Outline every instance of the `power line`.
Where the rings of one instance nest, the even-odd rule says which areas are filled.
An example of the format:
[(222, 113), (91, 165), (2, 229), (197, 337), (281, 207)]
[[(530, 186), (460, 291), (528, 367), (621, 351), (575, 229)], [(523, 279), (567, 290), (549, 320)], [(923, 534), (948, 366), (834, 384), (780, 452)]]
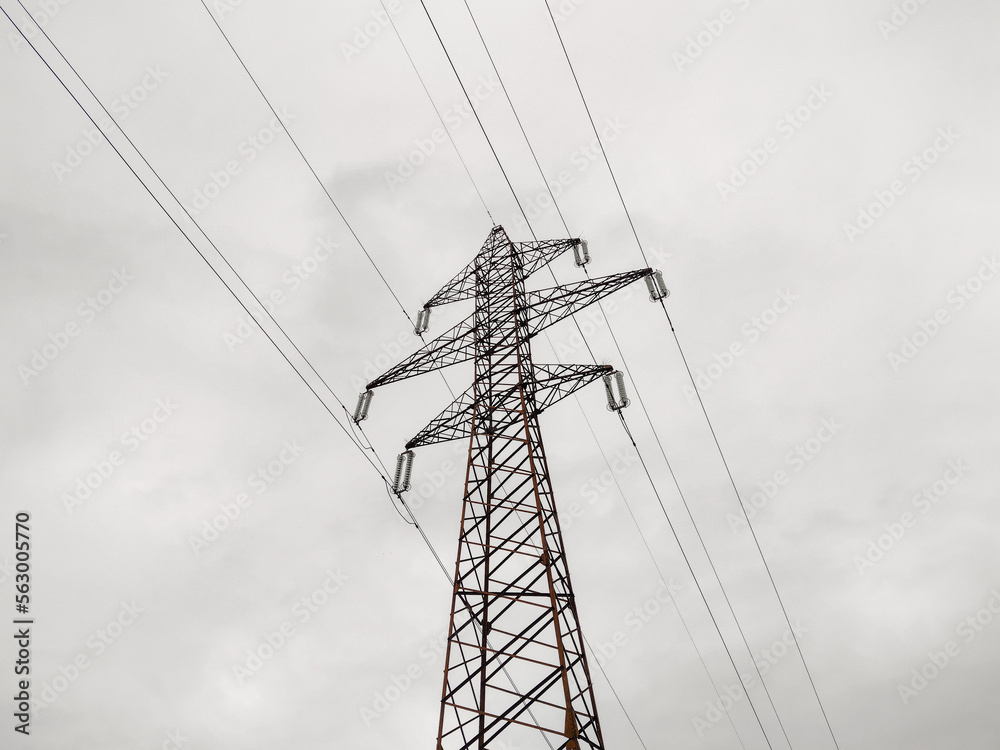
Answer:
[(581, 637), (587, 647), (595, 657), (595, 661), (602, 675), (607, 683), (619, 705), (625, 714), (626, 718), (643, 748), (646, 750), (647, 747), (643, 739), (629, 713), (625, 710), (623, 702), (601, 663), (586, 637), (581, 632)]
[[(714, 625), (719, 634), (730, 661), (746, 692), (749, 704), (767, 743), (770, 749), (772, 746), (770, 740), (748, 690), (747, 690), (729, 647), (721, 633), (721, 629), (717, 621), (686, 552), (681, 544), (678, 534), (670, 519), (654, 481), (633, 437), (625, 421), (622, 411), (618, 409), (618, 415), (629, 439), (639, 456), (641, 464), (663, 512), (665, 519), (685, 562), (694, 580), (698, 591)], [(737, 628), (739, 624), (737, 620)]]
[(281, 124), (293, 146), (302, 158), (310, 172), (367, 258), (389, 292), (412, 325), (413, 322), (405, 308), (374, 261), (357, 234), (346, 218), (329, 191), (305, 155), (290, 131), (284, 123), (235, 48), (204, 0), (200, 0), (201, 4), (210, 17), (214, 24), (271, 111)]
[[(598, 303), (602, 313), (608, 323), (608, 329), (622, 362), (623, 368), (632, 380), (636, 396), (644, 415), (651, 428), (655, 440), (689, 518), (695, 530), (697, 537), (726, 603), (753, 663), (771, 708), (775, 715), (786, 741), (792, 747), (782, 721), (761, 673), (753, 657), (752, 651), (734, 610), (721, 578), (716, 569), (710, 553), (700, 531), (699, 527), (687, 502), (685, 494), (681, 488), (661, 442), (659, 436), (637, 386), (632, 376), (625, 358), (603, 307)], [(626, 425), (625, 428), (628, 436), (645, 467), (641, 452)], [(625, 423), (623, 414), (619, 410), (619, 414), (624, 427)], [(660, 506), (666, 518), (666, 510), (661, 501)], [(680, 547), (680, 540), (676, 541)], [(723, 637), (720, 630), (719, 635)]]
[(664, 306), (665, 313), (687, 373), (712, 436), (743, 515), (747, 523), (758, 552), (764, 564), (767, 575), (791, 634), (801, 661), (834, 744), (839, 749), (839, 745), (810, 670), (805, 659), (785, 606), (745, 507), (719, 440), (704, 403), (672, 322)]
[[(281, 119), (276, 110), (258, 82), (245, 63), (226, 33), (205, 2), (201, 0), (202, 5), (232, 52), (271, 112), (278, 120), (292, 145), (338, 215), (351, 234), (388, 291), (412, 327), (414, 321), (401, 302), (398, 296), (346, 217), (285, 123)], [(441, 378), (453, 399), (455, 395), (442, 372)], [(417, 333), (418, 337), (423, 341), (423, 333)], [(391, 15), (386, 11), (387, 15), (391, 19)]]
[[(339, 426), (351, 442), (362, 451), (369, 463), (378, 471), (378, 467), (369, 458), (363, 448), (337, 418), (333, 411), (253, 314), (235, 291), (219, 272), (136, 171), (121, 151), (100, 127), (87, 109), (2, 6), (0, 10), (25, 40), (48, 70), (52, 73), (94, 126), (102, 135), (129, 170), (172, 223), (260, 329)], [(41, 26), (36, 23), (37, 27), (66, 64), (73, 72), (112, 122), (164, 187), (219, 255), (226, 260), (222, 254), (163, 181), (96, 96), (79, 73), (66, 58)], [(318, 376), (322, 378), (275, 320), (227, 260), (226, 264), (233, 271), (262, 308)], [(332, 394), (346, 414), (346, 408), (331, 390)], [(30, 16), (22, 2), (18, 0), (20, 7)]]
[(571, 60), (569, 56), (550, 6), (548, 0), (543, 0), (568, 64), (585, 109), (587, 116), (595, 135), (602, 154), (607, 165), (613, 182), (639, 249), (645, 263), (649, 265), (630, 214), (627, 209), (624, 198), (612, 169), (592, 115), (588, 106)]
[[(839, 749), (839, 744), (793, 628), (790, 619), (756, 535), (753, 529), (727, 461), (699, 392), (679, 339), (662, 299), (660, 303), (670, 325), (671, 331), (698, 399), (702, 411), (710, 430), (741, 509), (746, 519), (755, 543), (784, 617), (791, 633), (798, 653), (834, 744)], [(543, 0), (587, 115), (589, 121), (593, 130), (635, 240), (644, 261), (648, 262), (633, 221), (596, 126), (571, 59), (548, 1)]]
[(463, 1), (492, 67), (513, 115), (536, 166), (549, 193), (566, 233), (570, 236), (570, 231), (563, 215), (548, 184), (541, 166), (510, 96), (497, 67), (477, 21), (467, 0)]
[[(714, 577), (718, 583), (728, 609), (734, 621), (760, 680), (766, 696), (778, 722), (786, 742), (792, 747), (781, 719), (762, 674), (753, 655), (752, 650), (737, 617), (727, 592), (688, 504), (685, 495), (679, 485), (671, 464), (667, 460), (667, 467), (676, 488), (693, 526), (700, 544), (707, 558)], [(621, 410), (618, 413), (626, 433), (631, 441), (635, 443)], [(661, 500), (660, 505), (665, 517), (668, 515)], [(661, 499), (657, 493), (657, 500)]]
[(441, 125), (472, 184), (492, 224), (493, 217), (478, 187), (464, 158), (459, 150), (453, 137), (422, 76), (417, 68), (409, 50), (397, 28), (391, 14), (386, 7), (384, 0), (379, 1), (403, 50)]
[[(679, 607), (667, 581), (635, 516), (615, 473), (611, 468), (610, 463), (604, 451), (597, 438), (596, 434), (579, 401), (578, 397), (574, 396), (580, 408), (588, 429), (593, 437), (605, 462), (608, 466), (614, 482), (637, 531), (666, 591), (671, 602), (674, 606), (682, 625), (717, 696), (741, 747), (745, 750), (745, 746), (729, 711), (722, 699), (721, 693), (713, 677), (695, 640), (686, 620)], [(637, 455), (641, 458), (637, 447)]]
[[(340, 406), (351, 425), (352, 421), (346, 407), (312, 363), (274, 317), (252, 289), (164, 181), (109, 112), (82, 76), (43, 29), (39, 27), (46, 39), (58, 55), (70, 69), (139, 157), (240, 282), (329, 392)], [(368, 443), (367, 448), (357, 436), (349, 433), (329, 408), (323, 399), (305, 379), (302, 374), (215, 268), (138, 175), (123, 154), (105, 134), (106, 139), (125, 164), (175, 226), (236, 300), (337, 423), (377, 472), (387, 490), (391, 484), (386, 466), (358, 424), (357, 428)], [(96, 127), (96, 123), (84, 106), (32, 44), (33, 50)], [(407, 508), (412, 524), (424, 535), (423, 530), (413, 512)], [(4, 10), (5, 15), (23, 37), (27, 38)], [(366, 452), (371, 451), (380, 466), (375, 465)], [(390, 501), (395, 511), (399, 514), (390, 492)], [(22, 3), (18, 0), (19, 5), (28, 14)], [(436, 551), (431, 548), (432, 553), (437, 557)]]
[[(571, 234), (567, 223), (536, 154), (494, 60), (477, 21), (467, 1), (463, 0), (482, 44), (527, 146), (567, 235)], [(663, 446), (635, 380), (632, 376), (626, 359), (610, 321), (603, 307), (602, 301), (597, 301), (598, 307), (607, 323), (609, 333), (622, 362), (622, 366), (632, 382), (637, 398), (665, 461), (667, 460)], [(592, 358), (597, 361), (574, 315), (573, 319)], [(553, 280), (558, 284), (556, 277), (549, 267)], [(590, 278), (586, 266), (583, 266), (584, 273)], [(530, 223), (525, 215), (530, 230)], [(648, 262), (643, 254), (643, 260)]]
[[(480, 40), (485, 50), (519, 128), (553, 204), (567, 234), (571, 234), (561, 209), (542, 168), (532, 145), (509, 94), (483, 35), (468, 2), (464, 0), (465, 5), (474, 24)], [(651, 418), (636, 382), (632, 375), (626, 359), (610, 321), (603, 307), (602, 301), (597, 301), (598, 307), (607, 323), (608, 330), (622, 363), (623, 368), (632, 382), (636, 397), (649, 424), (662, 456), (667, 461), (665, 451), (655, 426)], [(592, 357), (593, 353), (578, 323), (577, 327)], [(584, 273), (590, 278), (586, 266), (583, 266)], [(648, 260), (643, 252), (643, 260), (648, 264)], [(550, 269), (554, 281), (558, 282)]]
[(424, 1), (419, 1), (439, 43), (460, 86), (480, 129), (483, 133), (489, 147), (515, 201), (526, 222), (528, 222), (527, 216), (507, 173), (488, 135), (476, 109), (460, 76), (453, 60)]

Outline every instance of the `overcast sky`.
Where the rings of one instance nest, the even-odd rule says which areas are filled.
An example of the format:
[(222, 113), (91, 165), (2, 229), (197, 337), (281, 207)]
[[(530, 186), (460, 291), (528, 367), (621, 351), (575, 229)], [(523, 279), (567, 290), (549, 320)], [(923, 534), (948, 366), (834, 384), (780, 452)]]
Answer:
[[(987, 0), (630, 2), (550, 0), (646, 255), (672, 291), (666, 303), (841, 749), (995, 748), (1000, 729), (1000, 583), (998, 479), (1000, 256), (997, 235), (999, 6)], [(0, 745), (45, 749), (433, 747), (451, 590), (419, 534), (400, 520), (375, 470), (208, 267), (233, 275), (109, 121), (104, 130), (210, 262), (206, 264), (7, 20), (0, 17), (0, 410), (1, 601), (5, 617), (13, 613), (14, 512), (31, 512), (32, 576), (31, 737), (17, 737), (8, 696)], [(199, 2), (23, 1), (164, 181), (350, 410), (364, 382), (417, 348), (409, 323)], [(518, 242), (532, 238), (418, 1), (386, 2), (492, 216), (488, 215), (377, 2), (218, 0), (208, 5), (410, 315), (476, 254), (495, 220)], [(635, 453), (596, 384), (548, 411), (541, 419), (583, 628), (647, 748), (768, 747)], [(788, 746), (752, 664), (757, 662), (792, 748), (834, 747), (664, 316), (640, 287), (617, 295), (608, 316), (652, 425), (635, 398), (625, 415), (775, 749)], [(644, 266), (542, 0), (469, 1), (572, 235), (588, 238), (596, 276)], [(462, 2), (426, 2), (539, 239), (566, 234)], [(418, 449), (409, 501), (448, 568), (454, 565), (465, 455), (458, 442)], [(451, 398), (437, 374), (376, 391), (365, 433), (386, 464)], [(98, 122), (107, 118), (14, 0), (0, 1)], [(604, 677), (593, 670), (607, 747), (642, 747)], [(568, 321), (533, 342), (536, 362), (592, 361)], [(597, 360), (623, 364), (602, 318), (578, 316)], [(663, 457), (668, 458), (750, 646), (744, 646)], [(467, 303), (434, 310), (429, 335), (436, 336), (471, 310)], [(0, 647), (2, 695), (15, 691), (13, 638)], [(552, 265), (561, 283), (583, 278), (567, 257)], [(320, 394), (322, 386), (285, 341), (275, 338)], [(469, 385), (470, 367), (445, 372), (456, 393)], [(532, 735), (494, 750), (542, 748)], [(736, 698), (726, 719), (713, 684)]]

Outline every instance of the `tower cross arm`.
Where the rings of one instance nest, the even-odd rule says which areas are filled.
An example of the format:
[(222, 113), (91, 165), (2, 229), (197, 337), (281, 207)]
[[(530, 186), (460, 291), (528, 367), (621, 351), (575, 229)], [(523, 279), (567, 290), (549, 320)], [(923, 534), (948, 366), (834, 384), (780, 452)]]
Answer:
[(475, 317), (471, 315), (454, 327), (428, 343), (420, 349), (366, 385), (367, 390), (438, 369), (474, 358)]
[[(562, 239), (511, 243), (519, 255), (523, 276), (527, 277), (582, 241), (578, 238)], [(473, 298), (476, 292), (476, 260), (467, 265), (424, 304), (424, 309)], [(486, 250), (493, 250), (488, 244)]]
[(525, 278), (540, 269), (565, 252), (581, 242), (580, 238), (564, 239), (513, 243), (520, 255), (523, 275)]
[(534, 364), (534, 370), (537, 387), (535, 397), (536, 413), (540, 413), (562, 399), (604, 375), (613, 372), (614, 368), (610, 365)]
[(533, 336), (562, 319), (569, 316), (640, 279), (653, 275), (655, 271), (651, 267), (607, 276), (526, 293), (524, 312), (529, 335)]
[(448, 282), (423, 305), (425, 309), (475, 297), (475, 262), (473, 261), (462, 269), (455, 277)]
[[(501, 432), (512, 422), (524, 419), (520, 413), (513, 412), (477, 415), (472, 387), (464, 392), (412, 439), (405, 446), (409, 449), (471, 436), (472, 421), (475, 416), (489, 421), (494, 432)], [(534, 399), (533, 415), (537, 415), (565, 397), (614, 369), (609, 365), (577, 365), (535, 364), (534, 368), (533, 387)], [(495, 394), (500, 402), (521, 386), (513, 385)], [(480, 405), (479, 409), (488, 409), (488, 405)]]
[(459, 396), (412, 439), (405, 444), (408, 450), (417, 447), (471, 436), (471, 422), (473, 414), (474, 399), (471, 387)]

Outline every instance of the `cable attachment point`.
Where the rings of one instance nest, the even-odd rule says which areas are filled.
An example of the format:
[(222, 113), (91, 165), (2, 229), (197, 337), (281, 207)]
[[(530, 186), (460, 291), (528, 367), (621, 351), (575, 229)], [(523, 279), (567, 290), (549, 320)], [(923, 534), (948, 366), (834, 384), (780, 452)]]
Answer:
[(430, 308), (422, 308), (417, 314), (414, 329), (414, 333), (419, 336), (420, 335), (427, 331), (429, 323), (430, 312), (431, 312)]
[(367, 390), (359, 395), (356, 407), (353, 416), (353, 421), (357, 424), (366, 419), (368, 415), (369, 409), (373, 394), (373, 391)]
[(413, 460), (415, 455), (413, 450), (408, 450), (398, 455), (392, 491), (395, 495), (400, 495), (410, 489), (410, 479), (412, 471)]
[(589, 252), (588, 243), (586, 240), (575, 240), (573, 247), (575, 259), (575, 265), (578, 267), (582, 267), (588, 264), (591, 260)]
[(622, 371), (614, 371), (603, 376), (608, 403), (608, 409), (617, 412), (629, 406), (630, 402), (626, 394), (624, 375)]
[(644, 277), (649, 293), (650, 300), (654, 302), (668, 297), (670, 293), (666, 287), (663, 278), (662, 271), (656, 269), (651, 276)]

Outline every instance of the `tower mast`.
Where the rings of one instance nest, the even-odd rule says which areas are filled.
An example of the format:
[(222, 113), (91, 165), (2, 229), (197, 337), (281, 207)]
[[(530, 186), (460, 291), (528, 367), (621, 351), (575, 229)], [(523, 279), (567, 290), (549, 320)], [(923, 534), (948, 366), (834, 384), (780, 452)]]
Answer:
[(533, 292), (525, 291), (525, 279), (571, 247), (581, 256), (579, 238), (516, 244), (496, 225), (474, 260), (425, 304), (417, 323), (425, 328), (431, 307), (474, 298), (474, 314), (366, 386), (370, 389), (462, 361), (474, 360), (474, 383), (409, 443), (397, 466), (396, 491), (405, 491), (415, 446), (468, 437), (469, 447), (438, 732), (437, 750), (500, 748), (503, 741), (541, 731), (556, 750), (602, 750), (604, 743), (538, 419), (543, 409), (603, 375), (611, 397), (612, 366), (534, 364), (529, 341), (545, 328), (641, 278), (653, 277), (656, 271), (644, 269)]

